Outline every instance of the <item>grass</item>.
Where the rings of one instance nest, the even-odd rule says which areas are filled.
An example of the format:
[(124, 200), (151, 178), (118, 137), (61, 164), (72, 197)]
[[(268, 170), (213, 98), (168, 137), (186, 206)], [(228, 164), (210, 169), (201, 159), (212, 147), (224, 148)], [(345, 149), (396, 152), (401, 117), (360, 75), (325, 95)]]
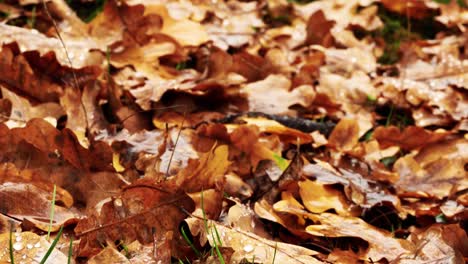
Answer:
[(185, 231), (184, 227), (182, 225), (180, 232), (181, 230), (181, 233), (184, 239), (189, 245), (191, 248), (195, 253), (198, 257), (200, 257), (203, 255), (198, 250), (193, 243), (189, 238)]
[[(215, 250), (219, 260), (221, 264), (225, 264), (225, 261), (223, 255), (222, 255), (220, 250), (218, 244), (222, 246), (222, 243), (217, 229), (215, 225), (213, 227), (215, 231), (217, 240), (215, 239), (214, 232), (212, 231), (210, 232), (212, 237), (214, 246), (214, 250)], [(208, 223), (205, 210), (204, 211), (204, 206), (203, 189), (201, 192), (201, 207), (203, 218), (205, 229), (207, 233), (209, 232)]]
[[(63, 226), (61, 226), (56, 237), (55, 238), (52, 242), (46, 253), (40, 262), (40, 264), (44, 264), (50, 256), (52, 253), (57, 244), (60, 239), (63, 232)], [(50, 217), (48, 218), (50, 219), (48, 231), (46, 240), (49, 240), (54, 216), (55, 209), (56, 191), (56, 185), (54, 184), (53, 192), (52, 197)], [(15, 263), (14, 259), (13, 240), (13, 231), (10, 227), (9, 249), (10, 264), (14, 264)], [(70, 241), (70, 248), (68, 254), (68, 259), (67, 263), (69, 264), (71, 263), (72, 253), (73, 253), (72, 246), (73, 238), (71, 238)]]
[(277, 242), (275, 245), (273, 258), (272, 263), (272, 264), (276, 263), (275, 262), (277, 251)]
[(49, 240), (52, 227), (54, 216), (55, 210), (56, 192), (56, 185), (54, 184), (52, 196), (51, 206), (49, 226), (47, 236), (47, 240)]
[(62, 225), (56, 237), (51, 244), (51, 245), (41, 261), (40, 264), (44, 264), (50, 256), (59, 240), (62, 234), (63, 230), (63, 226)]
[(9, 247), (10, 263), (12, 264), (16, 263), (14, 262), (13, 245), (13, 238), (12, 240), (13, 235), (12, 224), (10, 230)]
[(71, 262), (71, 261), (73, 254), (73, 237), (70, 237), (70, 241), (68, 254), (67, 259), (67, 264), (70, 264)]
[(30, 28), (34, 28), (35, 27), (36, 19), (36, 7), (35, 5), (32, 9), (31, 14), (31, 18), (28, 18), (27, 20), (27, 24)]

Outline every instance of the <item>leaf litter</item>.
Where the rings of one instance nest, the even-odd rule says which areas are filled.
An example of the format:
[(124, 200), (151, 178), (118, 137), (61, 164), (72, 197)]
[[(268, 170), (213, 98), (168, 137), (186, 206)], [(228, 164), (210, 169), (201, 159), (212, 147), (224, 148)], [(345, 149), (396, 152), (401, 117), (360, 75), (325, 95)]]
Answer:
[[(0, 262), (40, 263), (48, 250), (52, 252), (47, 263), (252, 263), (462, 263), (468, 260), (467, 234), (467, 144), (466, 7), (462, 1), (341, 1), (337, 0), (293, 1), (86, 1), (78, 5), (68, 1), (7, 1), (0, 4), (1, 35), (0, 108)], [(48, 231), (58, 236), (56, 245), (45, 237)]]

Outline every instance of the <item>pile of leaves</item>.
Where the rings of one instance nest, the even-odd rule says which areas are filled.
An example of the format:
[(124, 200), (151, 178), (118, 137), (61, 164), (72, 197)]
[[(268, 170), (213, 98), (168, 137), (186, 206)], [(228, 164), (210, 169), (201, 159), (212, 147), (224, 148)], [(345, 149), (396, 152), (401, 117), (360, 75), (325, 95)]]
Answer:
[(468, 11), (462, 1), (379, 0), (257, 1), (115, 0), (75, 1), (53, 0), (6, 0), (0, 2), (0, 90), (0, 262), (23, 263), (176, 263), (464, 263), (468, 258), (468, 176), (468, 61), (467, 40)]

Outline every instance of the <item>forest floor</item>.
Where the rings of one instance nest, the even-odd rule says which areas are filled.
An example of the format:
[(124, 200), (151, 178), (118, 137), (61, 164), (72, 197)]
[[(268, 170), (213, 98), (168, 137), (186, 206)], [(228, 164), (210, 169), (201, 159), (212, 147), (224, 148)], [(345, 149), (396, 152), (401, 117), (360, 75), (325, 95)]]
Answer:
[(0, 263), (455, 263), (468, 261), (468, 133), (468, 9), (462, 0), (301, 0), (223, 1), (150, 0), (6, 0), (0, 2)]

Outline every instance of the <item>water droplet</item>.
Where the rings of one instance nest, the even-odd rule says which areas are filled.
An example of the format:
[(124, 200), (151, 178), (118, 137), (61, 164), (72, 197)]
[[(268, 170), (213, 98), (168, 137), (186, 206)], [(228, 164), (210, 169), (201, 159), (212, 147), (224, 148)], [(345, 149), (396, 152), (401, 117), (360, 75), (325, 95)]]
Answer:
[(25, 246), (29, 249), (32, 249), (33, 247), (33, 245), (31, 244), (27, 244), (27, 246)]
[(14, 239), (18, 242), (22, 240), (22, 237), (20, 236), (18, 236)]
[(40, 242), (37, 242), (34, 246), (35, 248), (39, 248), (41, 246)]
[(26, 259), (27, 257), (27, 255), (23, 255), (22, 258), (22, 259)]
[(13, 244), (13, 249), (18, 251), (22, 249), (23, 249), (23, 244), (18, 242)]
[(254, 247), (251, 245), (248, 245), (244, 246), (243, 250), (247, 253), (248, 253), (254, 250)]
[(121, 199), (118, 198), (114, 200), (114, 205), (117, 207), (121, 207), (123, 204)]

